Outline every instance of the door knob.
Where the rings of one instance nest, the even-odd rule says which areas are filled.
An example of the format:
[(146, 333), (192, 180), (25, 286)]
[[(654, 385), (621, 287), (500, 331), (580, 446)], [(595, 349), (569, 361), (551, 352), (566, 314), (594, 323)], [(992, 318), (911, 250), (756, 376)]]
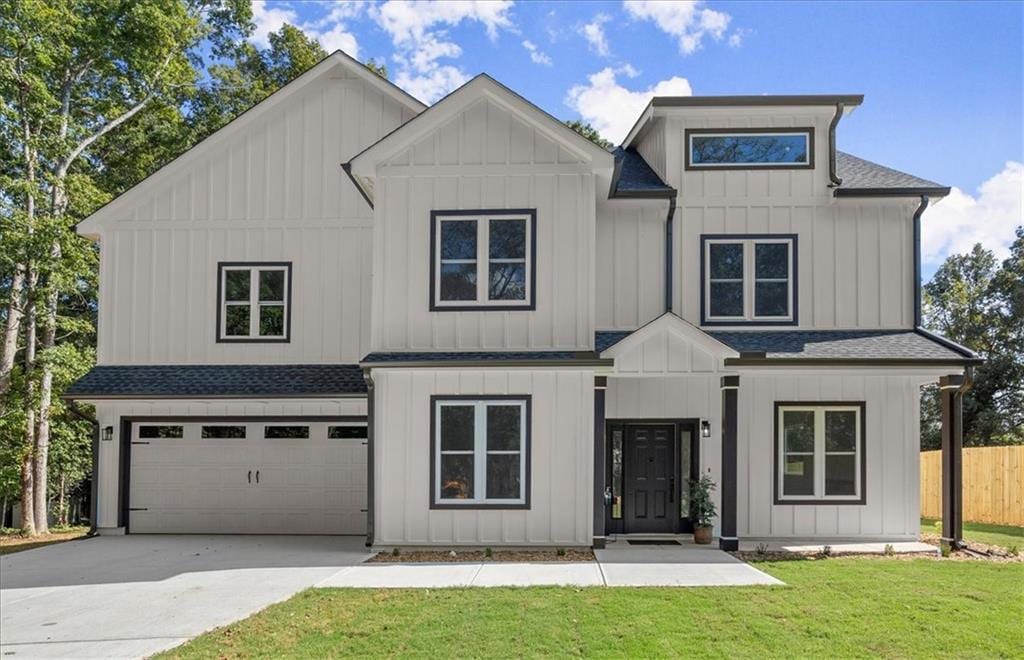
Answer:
[(260, 472), (258, 469), (256, 472), (256, 483), (259, 484), (260, 480)]
[(249, 470), (248, 473), (247, 479), (248, 483), (252, 484), (252, 470)]

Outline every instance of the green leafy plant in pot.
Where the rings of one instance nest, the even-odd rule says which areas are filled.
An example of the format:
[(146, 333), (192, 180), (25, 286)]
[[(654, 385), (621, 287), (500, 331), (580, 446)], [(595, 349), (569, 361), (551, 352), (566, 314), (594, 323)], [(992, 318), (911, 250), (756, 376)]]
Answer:
[(710, 544), (712, 540), (712, 532), (714, 520), (717, 516), (716, 507), (711, 497), (711, 493), (716, 487), (715, 482), (706, 474), (697, 479), (690, 479), (690, 512), (694, 527), (694, 542), (698, 544)]

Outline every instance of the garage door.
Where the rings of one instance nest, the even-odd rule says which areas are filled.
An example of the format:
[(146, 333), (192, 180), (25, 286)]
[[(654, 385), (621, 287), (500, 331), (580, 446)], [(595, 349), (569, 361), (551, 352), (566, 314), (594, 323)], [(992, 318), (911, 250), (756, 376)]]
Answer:
[(228, 420), (185, 423), (171, 421), (136, 423), (132, 428), (129, 516), (129, 531), (133, 533), (365, 534), (366, 527), (366, 423), (307, 421), (241, 422)]

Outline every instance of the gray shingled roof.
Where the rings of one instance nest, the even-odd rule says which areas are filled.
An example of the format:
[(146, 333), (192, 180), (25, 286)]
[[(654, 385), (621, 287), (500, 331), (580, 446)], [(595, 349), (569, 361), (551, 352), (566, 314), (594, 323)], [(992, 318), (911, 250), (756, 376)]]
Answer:
[(840, 190), (873, 189), (917, 189), (922, 188), (945, 189), (942, 185), (871, 162), (841, 151), (836, 151), (836, 171), (841, 180)]
[(359, 365), (312, 365), (158, 365), (136, 366), (97, 366), (67, 389), (64, 397), (78, 399), (122, 397), (147, 398), (311, 397), (318, 398), (365, 393), (367, 388)]
[(618, 169), (618, 178), (616, 179), (612, 196), (665, 196), (674, 194), (674, 189), (663, 181), (638, 152), (632, 149), (625, 149), (618, 147), (612, 152), (615, 158)]
[(479, 351), (449, 352), (377, 352), (368, 354), (362, 359), (361, 364), (429, 363), (460, 362), (539, 362), (584, 361), (599, 359), (594, 352), (554, 351), (509, 351), (501, 352)]
[[(707, 331), (708, 335), (742, 353), (764, 354), (767, 359), (901, 360), (944, 361), (958, 361), (974, 359), (974, 355), (954, 349), (921, 333), (911, 330), (861, 330), (797, 331)], [(597, 352), (602, 352), (629, 334), (621, 331), (596, 332), (595, 343)]]

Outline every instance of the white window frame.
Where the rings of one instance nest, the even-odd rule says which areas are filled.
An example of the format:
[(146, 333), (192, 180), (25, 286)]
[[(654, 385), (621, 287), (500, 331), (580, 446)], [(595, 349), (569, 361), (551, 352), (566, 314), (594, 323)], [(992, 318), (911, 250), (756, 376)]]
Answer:
[[(289, 340), (290, 322), (290, 267), (286, 265), (219, 265), (220, 313), (220, 322), (218, 330), (218, 338), (225, 341), (244, 340), (256, 340), (285, 341)], [(280, 301), (259, 301), (259, 277), (261, 272), (275, 272), (282, 272), (284, 277), (283, 286), (284, 299)], [(263, 335), (259, 333), (260, 308), (264, 306), (283, 306), (283, 333), (279, 335)], [(250, 271), (249, 301), (227, 301), (227, 274), (231, 271)], [(250, 306), (249, 335), (230, 335), (226, 333), (227, 319), (227, 311), (229, 306)]]
[[(759, 168), (785, 168), (806, 169), (812, 165), (812, 142), (810, 132), (805, 130), (785, 131), (787, 132), (766, 131), (762, 133), (752, 132), (731, 132), (727, 131), (710, 133), (704, 132), (689, 133), (687, 146), (688, 152), (688, 168), (693, 169), (715, 168), (734, 169)], [(773, 161), (760, 163), (752, 162), (696, 163), (693, 157), (694, 138), (786, 137), (795, 136), (803, 137), (805, 142), (805, 160), (801, 162), (787, 162)]]
[[(531, 214), (514, 213), (484, 213), (477, 215), (437, 215), (435, 219), (436, 225), (434, 251), (434, 307), (439, 308), (482, 307), (499, 307), (503, 308), (514, 307), (531, 308), (533, 296), (533, 224)], [(490, 223), (491, 221), (520, 220), (525, 224), (524, 259), (489, 259), (489, 237)], [(477, 284), (476, 300), (442, 300), (441, 263), (449, 264), (472, 263), (476, 265)], [(524, 278), (525, 298), (521, 300), (509, 299), (491, 300), (489, 296), (490, 282), (490, 267), (492, 263), (520, 263), (524, 263), (525, 276)], [(477, 222), (476, 259), (442, 259), (442, 246), (443, 224), (449, 222)]]
[[(527, 503), (528, 422), (527, 399), (511, 397), (507, 399), (435, 399), (434, 459), (433, 492), (435, 505), (450, 506), (521, 506)], [(518, 451), (508, 450), (487, 450), (487, 410), (489, 406), (520, 407), (520, 446)], [(519, 453), (519, 474), (520, 494), (518, 498), (486, 498), (487, 455), (509, 455)], [(442, 450), (442, 416), (441, 411), (443, 406), (474, 407), (474, 446), (472, 450)], [(473, 491), (476, 497), (463, 499), (442, 497), (442, 455), (474, 455)]]
[[(704, 320), (710, 322), (766, 322), (781, 323), (793, 321), (796, 283), (794, 269), (795, 250), (793, 237), (769, 238), (737, 238), (708, 238), (704, 240), (704, 271), (703, 275), (704, 297)], [(711, 297), (711, 245), (741, 244), (743, 248), (743, 316), (712, 316), (711, 311), (712, 302)], [(757, 244), (786, 244), (788, 248), (788, 276), (787, 280), (775, 279), (757, 278), (755, 266), (756, 248)], [(788, 281), (787, 304), (789, 314), (780, 316), (760, 316), (755, 314), (757, 282), (779, 282)], [(736, 281), (719, 278), (715, 281)]]
[[(776, 458), (777, 482), (777, 499), (778, 503), (816, 501), (831, 502), (861, 502), (864, 485), (862, 481), (863, 441), (863, 408), (860, 404), (842, 405), (813, 405), (793, 404), (777, 406), (778, 452)], [(785, 493), (785, 467), (787, 454), (806, 454), (810, 452), (787, 452), (785, 444), (785, 412), (813, 412), (815, 416), (814, 429), (814, 495), (789, 495)], [(854, 412), (856, 416), (854, 452), (825, 452), (825, 412)], [(854, 474), (855, 491), (853, 495), (827, 495), (825, 491), (826, 475), (825, 455), (855, 455)]]

